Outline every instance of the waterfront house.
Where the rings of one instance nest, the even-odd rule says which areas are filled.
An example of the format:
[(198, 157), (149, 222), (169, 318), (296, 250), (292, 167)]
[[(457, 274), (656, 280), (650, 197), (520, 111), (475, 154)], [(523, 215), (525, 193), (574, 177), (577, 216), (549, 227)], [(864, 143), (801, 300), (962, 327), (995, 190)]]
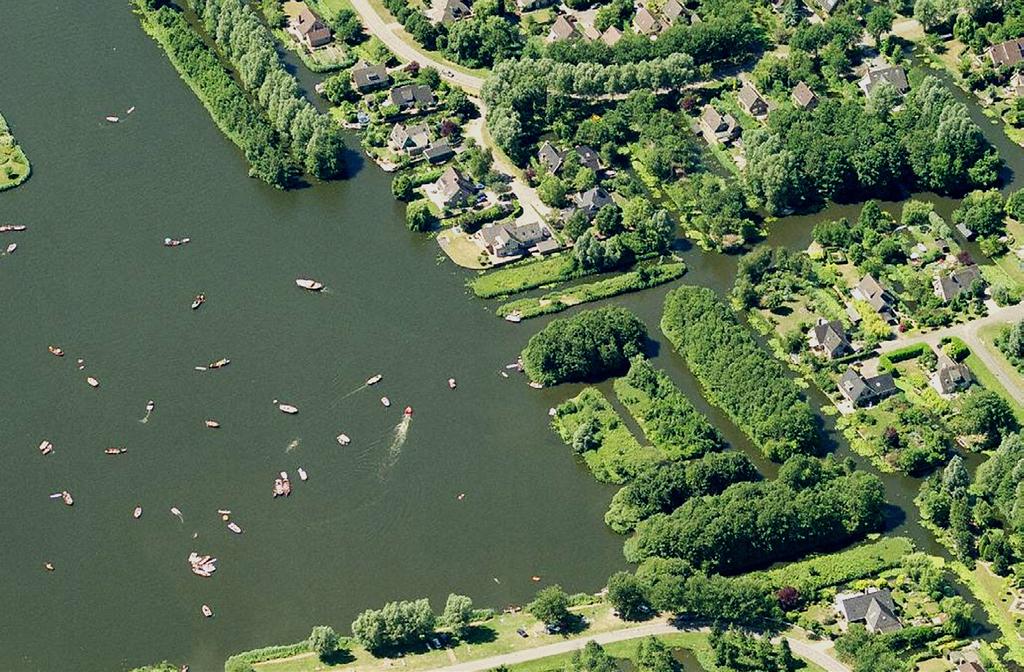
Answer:
[(794, 88), (791, 95), (794, 103), (797, 107), (810, 110), (815, 108), (818, 103), (818, 98), (804, 81), (800, 81)]
[(547, 35), (546, 42), (551, 42), (580, 39), (581, 35), (576, 26), (575, 19), (560, 14), (553, 23)]
[(476, 186), (454, 166), (449, 166), (433, 186), (442, 207), (449, 209), (464, 207), (472, 203), (476, 197)]
[(810, 329), (808, 336), (809, 346), (812, 351), (824, 356), (829, 359), (840, 357), (853, 351), (842, 323), (835, 321), (829, 321), (819, 317), (818, 323)]
[(978, 652), (980, 644), (976, 641), (971, 644), (963, 648), (949, 651), (947, 655), (947, 660), (956, 667), (957, 672), (985, 672), (985, 668), (982, 666), (980, 656)]
[(432, 91), (428, 86), (415, 84), (405, 84), (391, 89), (390, 94), (390, 102), (403, 111), (415, 108), (422, 110), (432, 107), (437, 103), (436, 99)]
[(384, 88), (390, 84), (391, 79), (384, 65), (379, 65), (357, 64), (353, 69), (351, 73), (351, 78), (353, 85), (358, 92), (365, 93)]
[(836, 597), (835, 607), (847, 626), (851, 623), (862, 622), (870, 633), (888, 633), (902, 629), (902, 625), (894, 613), (895, 607), (890, 591), (884, 588), (865, 593), (841, 594)]
[(985, 283), (978, 265), (973, 264), (965, 267), (958, 268), (948, 273), (936, 275), (933, 279), (933, 292), (946, 303), (958, 295), (970, 289), (975, 282)]
[(994, 66), (999, 67), (1009, 67), (1014, 66), (1024, 60), (1024, 37), (1021, 37), (996, 44), (989, 47), (986, 52)]
[(526, 222), (518, 224), (506, 222), (507, 223), (490, 223), (485, 225), (477, 232), (476, 237), (478, 242), (488, 254), (498, 257), (506, 257), (524, 254), (541, 242), (550, 238), (550, 231), (542, 224), (538, 222)]
[(581, 166), (597, 172), (601, 170), (600, 160), (596, 151), (588, 146), (581, 145), (574, 148), (579, 158)]
[(633, 24), (634, 28), (638, 34), (644, 35), (652, 37), (656, 36), (663, 30), (663, 26), (653, 14), (645, 7), (642, 6), (637, 9)]
[(429, 164), (440, 164), (454, 157), (455, 153), (447, 139), (441, 139), (433, 143), (423, 150), (423, 155)]
[(614, 47), (621, 39), (623, 34), (622, 31), (615, 26), (609, 26), (602, 34), (600, 39), (609, 47)]
[(840, 379), (838, 388), (843, 397), (847, 399), (854, 407), (871, 406), (899, 391), (891, 374), (882, 374), (871, 377), (865, 377), (850, 366)]
[(721, 115), (712, 105), (708, 104), (703, 108), (699, 123), (699, 128), (709, 145), (729, 143), (738, 137), (740, 128), (735, 118), (729, 113)]
[(300, 3), (301, 7), (297, 15), (288, 21), (288, 31), (301, 43), (311, 50), (332, 43), (332, 33), (325, 23), (304, 3)]
[(935, 390), (943, 395), (951, 395), (969, 386), (973, 380), (970, 369), (964, 363), (956, 362), (943, 352), (939, 353), (937, 370), (931, 376), (930, 383)]
[(899, 66), (883, 66), (869, 69), (862, 78), (858, 81), (858, 85), (866, 97), (870, 97), (875, 89), (884, 82), (890, 84), (901, 95), (909, 91), (909, 85), (905, 70)]
[(879, 282), (870, 275), (866, 275), (852, 292), (853, 298), (867, 302), (886, 322), (891, 324), (896, 322), (895, 300), (889, 292), (881, 286)]
[(417, 156), (424, 152), (430, 143), (428, 128), (426, 124), (406, 125), (396, 122), (389, 135), (389, 146), (397, 152), (403, 152), (410, 156)]
[(762, 117), (768, 114), (768, 108), (767, 104), (752, 85), (748, 81), (743, 83), (737, 95), (737, 100), (743, 110), (748, 114), (755, 117)]
[(602, 187), (598, 186), (577, 194), (574, 198), (577, 208), (585, 213), (588, 218), (593, 218), (602, 207), (613, 203), (611, 196)]

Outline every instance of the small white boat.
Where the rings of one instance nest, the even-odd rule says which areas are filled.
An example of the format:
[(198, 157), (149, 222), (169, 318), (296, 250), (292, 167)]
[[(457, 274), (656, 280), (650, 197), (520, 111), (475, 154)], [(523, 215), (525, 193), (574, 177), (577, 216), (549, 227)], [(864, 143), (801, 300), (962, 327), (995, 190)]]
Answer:
[(230, 364), (230, 360), (226, 358), (222, 358), (208, 365), (210, 369), (215, 369), (222, 368)]
[(90, 386), (94, 388), (98, 388), (99, 386), (99, 382), (96, 378), (92, 377), (87, 377), (86, 381)]
[(114, 455), (114, 456), (123, 454), (127, 452), (127, 448), (123, 447), (109, 447), (104, 450), (105, 455)]
[(287, 414), (298, 414), (298, 408), (292, 405), (282, 403), (278, 405), (279, 410)]
[(118, 123), (121, 119), (117, 116), (111, 115), (105, 117), (105, 120), (111, 123)]
[(60, 357), (64, 357), (64, 351), (60, 347), (53, 345), (48, 346), (48, 351), (55, 356)]
[(203, 372), (208, 370), (208, 367), (204, 366), (196, 366), (195, 365), (194, 370), (198, 371)]
[(455, 379), (453, 378), (449, 378), (448, 380), (448, 384), (449, 388), (453, 390), (456, 389), (457, 384)]
[(128, 108), (126, 112), (126, 115), (130, 115), (131, 114), (135, 111), (136, 107), (134, 106), (132, 106)]
[(136, 506), (133, 511), (132, 515), (133, 519), (138, 519), (142, 516), (143, 510), (141, 506)]
[(324, 288), (323, 283), (311, 279), (299, 278), (295, 280), (296, 285), (304, 289), (311, 291), (318, 291)]
[(308, 479), (308, 475), (306, 471), (302, 468), (301, 467), (297, 469), (298, 474), (301, 481), (305, 481)]
[(336, 439), (340, 446), (345, 446), (350, 443), (350, 439), (347, 434), (342, 433), (337, 436)]
[(217, 421), (212, 419), (207, 419), (203, 422), (207, 428), (219, 428), (221, 424)]
[(6, 251), (7, 254), (11, 254), (14, 253), (17, 248), (17, 244), (16, 243), (12, 243), (7, 246)]
[(390, 399), (388, 397), (384, 396), (385, 397), (381, 397), (380, 401), (384, 407), (390, 407), (391, 403)]
[(39, 450), (44, 456), (53, 453), (53, 444), (47, 440), (43, 440), (39, 445)]
[(73, 506), (74, 502), (73, 498), (69, 492), (65, 490), (60, 493), (64, 504), (68, 506)]
[(26, 230), (26, 225), (4, 224), (6, 225), (0, 225), (0, 233), (17, 232), (21, 232)]
[(500, 375), (505, 378), (507, 378), (509, 377), (506, 371), (500, 371)]
[(155, 407), (155, 403), (153, 400), (149, 400), (146, 405), (146, 410), (147, 412), (151, 412), (153, 411)]
[(544, 387), (543, 384), (535, 381), (531, 381), (530, 383), (529, 381), (529, 386), (534, 389), (541, 389)]
[(173, 515), (177, 517), (183, 522), (183, 516), (181, 510), (176, 507), (171, 506), (170, 511)]
[(369, 386), (375, 385), (382, 380), (383, 376), (382, 374), (377, 374), (367, 379), (365, 384)]
[(206, 300), (205, 294), (199, 294), (194, 297), (191, 307), (194, 310), (198, 309)]
[(84, 370), (85, 366), (85, 364), (84, 359), (79, 358), (76, 361), (77, 366), (78, 370)]
[(207, 604), (202, 604), (201, 611), (204, 617), (209, 618), (213, 616), (212, 610)]
[(511, 323), (520, 323), (522, 320), (522, 316), (518, 311), (514, 311), (514, 312), (507, 314), (504, 319)]
[(236, 534), (242, 534), (243, 530), (240, 526), (233, 522), (228, 522), (227, 528), (231, 531)]
[(63, 494), (62, 492), (58, 492), (56, 493), (52, 493), (49, 497), (49, 498), (54, 500), (62, 498)]
[(49, 572), (51, 572), (55, 571), (55, 567), (51, 562), (48, 562), (44, 563), (44, 569)]
[(553, 417), (557, 415), (557, 411), (555, 407), (550, 407), (548, 413), (549, 417)]

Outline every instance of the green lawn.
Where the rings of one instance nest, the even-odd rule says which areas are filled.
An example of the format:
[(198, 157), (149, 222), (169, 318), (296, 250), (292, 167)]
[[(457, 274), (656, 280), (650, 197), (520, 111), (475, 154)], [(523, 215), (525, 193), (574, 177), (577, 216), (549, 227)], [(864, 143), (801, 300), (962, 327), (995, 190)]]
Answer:
[(2, 114), (0, 114), (0, 191), (18, 186), (28, 179), (31, 169), (29, 161), (21, 148), (17, 143), (8, 126)]
[(497, 298), (571, 279), (573, 266), (571, 257), (565, 255), (554, 255), (538, 260), (528, 260), (484, 274), (472, 279), (468, 284), (476, 296), (482, 298)]
[[(1019, 421), (1024, 422), (1024, 406), (1008, 392), (989, 369), (985, 365), (976, 354), (972, 352), (965, 361), (978, 382), (984, 387), (1000, 393), (1011, 404)], [(1024, 378), (999, 350), (994, 343), (994, 339), (1003, 325), (988, 325), (978, 330), (978, 335), (989, 352), (1000, 364), (1001, 368), (1012, 378), (1016, 379), (1019, 384), (1024, 385)]]

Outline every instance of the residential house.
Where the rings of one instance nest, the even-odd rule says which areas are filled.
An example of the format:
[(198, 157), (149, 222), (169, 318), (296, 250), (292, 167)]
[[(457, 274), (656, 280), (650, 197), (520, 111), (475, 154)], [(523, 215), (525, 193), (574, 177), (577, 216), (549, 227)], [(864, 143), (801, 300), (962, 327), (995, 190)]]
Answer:
[(553, 23), (546, 38), (547, 43), (568, 40), (576, 40), (580, 38), (581, 34), (577, 29), (575, 19), (560, 14)]
[(800, 81), (794, 88), (791, 95), (793, 101), (796, 106), (801, 108), (810, 110), (815, 108), (818, 103), (818, 98), (814, 93), (807, 85), (804, 81)]
[(406, 125), (396, 122), (389, 135), (389, 146), (397, 152), (403, 152), (411, 156), (419, 156), (430, 144), (429, 132), (426, 124)]
[(305, 3), (301, 3), (301, 8), (297, 15), (289, 21), (288, 29), (300, 42), (310, 49), (320, 47), (331, 43), (332, 35), (330, 30), (319, 17), (315, 15)]
[(390, 84), (390, 77), (384, 65), (377, 65), (357, 64), (353, 69), (351, 73), (351, 78), (354, 86), (358, 92), (365, 93), (383, 88)]
[(848, 624), (862, 622), (868, 631), (874, 633), (887, 633), (903, 629), (894, 612), (895, 606), (890, 592), (887, 588), (871, 592), (851, 594), (841, 594), (836, 597), (836, 609)]
[(434, 0), (426, 14), (433, 22), (448, 25), (466, 17), (470, 16), (472, 12), (469, 6), (462, 0)]
[(895, 300), (890, 293), (881, 286), (876, 279), (870, 275), (866, 275), (852, 292), (853, 298), (867, 302), (886, 322), (891, 324), (896, 322)]
[(405, 84), (391, 89), (390, 94), (390, 102), (403, 111), (414, 108), (423, 109), (429, 108), (435, 105), (437, 101), (432, 91), (428, 86), (416, 84)]
[(875, 89), (884, 82), (891, 84), (898, 93), (902, 95), (909, 91), (909, 85), (906, 74), (903, 68), (899, 66), (882, 66), (869, 69), (862, 78), (858, 81), (858, 85), (861, 89), (865, 96), (870, 97)]
[(1019, 98), (1024, 96), (1024, 73), (1018, 71), (1013, 73), (1005, 90), (1006, 95)]
[(609, 47), (614, 47), (621, 39), (623, 34), (622, 31), (615, 26), (609, 26), (602, 34), (600, 39)]
[(656, 36), (664, 29), (661, 23), (646, 7), (642, 6), (637, 9), (633, 23), (634, 28), (638, 34), (644, 35), (652, 37)]
[(601, 169), (600, 159), (596, 151), (588, 146), (581, 145), (574, 148), (579, 158), (581, 166), (597, 172)]
[(588, 217), (593, 218), (602, 207), (613, 203), (611, 196), (602, 187), (598, 186), (581, 193), (576, 194), (575, 199), (577, 209), (582, 210)]
[(944, 353), (940, 352), (937, 369), (931, 376), (930, 384), (942, 395), (951, 395), (969, 386), (973, 380), (970, 369), (964, 363), (956, 362)]
[(957, 672), (985, 672), (984, 668), (981, 663), (981, 659), (978, 653), (979, 644), (975, 642), (966, 647), (948, 652), (947, 657), (948, 661), (956, 667)]
[(669, 25), (673, 25), (684, 13), (684, 9), (681, 3), (676, 0), (667, 0), (662, 9), (662, 14)]
[(565, 156), (564, 153), (557, 149), (552, 143), (545, 141), (540, 148), (538, 152), (538, 160), (539, 164), (552, 174), (556, 174), (560, 169), (564, 161)]
[(520, 224), (510, 223), (491, 223), (484, 225), (476, 235), (479, 244), (490, 254), (497, 257), (507, 257), (526, 253), (529, 249), (550, 238), (550, 231), (542, 224), (538, 222), (525, 222)]
[(882, 374), (871, 377), (865, 377), (850, 366), (840, 379), (838, 387), (841, 394), (855, 407), (870, 406), (897, 392), (894, 380), (891, 374)]
[(843, 326), (839, 321), (828, 321), (819, 317), (818, 323), (810, 329), (808, 335), (809, 345), (812, 351), (822, 354), (830, 360), (845, 355), (853, 350)]
[(735, 118), (729, 113), (722, 115), (710, 104), (704, 106), (699, 123), (699, 127), (709, 145), (728, 143), (736, 139), (739, 135), (740, 128)]
[(474, 184), (453, 166), (449, 166), (437, 181), (433, 185), (442, 206), (449, 209), (463, 207), (473, 202), (476, 197), (476, 189)]
[(840, 0), (819, 0), (820, 7), (826, 15), (831, 15), (835, 10), (839, 4)]
[(986, 672), (985, 669), (980, 662), (975, 661), (971, 661), (958, 664), (956, 670), (958, 672)]
[(985, 51), (995, 67), (1009, 67), (1017, 64), (1024, 60), (1024, 37), (995, 44)]
[(749, 82), (744, 81), (737, 95), (737, 99), (742, 109), (748, 114), (755, 117), (762, 117), (768, 114), (768, 105)]
[(968, 266), (961, 267), (945, 274), (939, 274), (933, 278), (933, 288), (935, 295), (947, 303), (961, 293), (970, 289), (976, 281), (984, 282), (980, 269), (977, 265), (973, 264)]
[(433, 164), (440, 164), (450, 159), (456, 154), (447, 139), (441, 139), (433, 143), (423, 150), (423, 155), (427, 162)]

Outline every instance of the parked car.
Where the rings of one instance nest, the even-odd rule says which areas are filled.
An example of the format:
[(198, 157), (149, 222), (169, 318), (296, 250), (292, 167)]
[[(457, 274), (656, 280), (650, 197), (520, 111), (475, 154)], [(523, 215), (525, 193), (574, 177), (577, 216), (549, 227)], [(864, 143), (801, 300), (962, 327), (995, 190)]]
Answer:
[(519, 636), (526, 638), (529, 636), (526, 630), (522, 628), (520, 628), (516, 631)]

